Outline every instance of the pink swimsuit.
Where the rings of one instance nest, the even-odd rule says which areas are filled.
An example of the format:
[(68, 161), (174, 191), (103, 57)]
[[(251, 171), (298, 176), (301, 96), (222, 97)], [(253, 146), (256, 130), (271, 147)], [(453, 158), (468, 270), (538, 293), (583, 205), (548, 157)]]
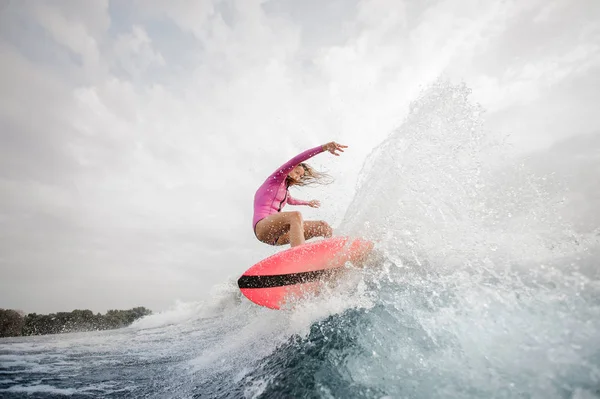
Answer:
[(262, 219), (272, 214), (279, 213), (287, 202), (291, 205), (307, 205), (308, 202), (295, 199), (289, 195), (286, 183), (286, 179), (289, 173), (300, 163), (322, 152), (323, 152), (322, 145), (308, 150), (296, 156), (287, 162), (270, 175), (260, 187), (255, 194), (254, 201), (254, 209), (253, 226), (255, 231), (257, 223)]

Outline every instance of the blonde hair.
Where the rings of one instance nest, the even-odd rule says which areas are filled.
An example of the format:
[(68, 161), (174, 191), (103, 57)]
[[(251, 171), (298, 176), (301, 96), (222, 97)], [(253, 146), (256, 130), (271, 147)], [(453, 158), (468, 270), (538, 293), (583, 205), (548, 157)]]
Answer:
[(292, 179), (289, 175), (286, 179), (287, 186), (295, 185), (296, 186), (303, 186), (317, 184), (330, 184), (333, 180), (329, 175), (323, 172), (317, 171), (309, 165), (305, 163), (301, 163), (297, 166), (302, 166), (304, 169), (304, 173), (299, 180)]

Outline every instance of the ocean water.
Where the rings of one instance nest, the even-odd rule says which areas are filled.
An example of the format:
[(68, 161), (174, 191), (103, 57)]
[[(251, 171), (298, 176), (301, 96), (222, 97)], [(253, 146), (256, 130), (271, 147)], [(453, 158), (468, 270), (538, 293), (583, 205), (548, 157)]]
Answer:
[(318, 297), (298, 304), (293, 310), (273, 311), (251, 304), (240, 295), (233, 280), (213, 288), (212, 300), (199, 303), (179, 303), (168, 311), (143, 318), (126, 329), (0, 340), (0, 398), (395, 398), (600, 398), (600, 247), (598, 233), (576, 233), (560, 215), (564, 204), (558, 195), (546, 191), (548, 176), (537, 176), (513, 156), (498, 133), (486, 130), (484, 110), (469, 100), (469, 88), (438, 81), (416, 98), (405, 121), (366, 159), (356, 193), (337, 232), (367, 237), (376, 242), (376, 253), (364, 269), (350, 267), (344, 277)]

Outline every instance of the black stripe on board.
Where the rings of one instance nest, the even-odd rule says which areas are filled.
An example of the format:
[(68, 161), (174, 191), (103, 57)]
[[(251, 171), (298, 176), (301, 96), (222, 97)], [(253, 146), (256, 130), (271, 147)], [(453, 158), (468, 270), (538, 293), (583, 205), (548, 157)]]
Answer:
[(275, 275), (252, 276), (242, 275), (238, 280), (238, 285), (240, 289), (249, 288), (271, 288), (291, 285), (310, 282), (318, 279), (322, 276), (331, 272), (332, 272), (332, 269), (322, 269), (320, 270), (287, 274)]

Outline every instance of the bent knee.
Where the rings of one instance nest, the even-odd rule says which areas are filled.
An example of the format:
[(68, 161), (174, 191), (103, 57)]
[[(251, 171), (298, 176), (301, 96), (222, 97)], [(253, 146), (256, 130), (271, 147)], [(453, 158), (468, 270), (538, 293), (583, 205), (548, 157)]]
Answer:
[(318, 222), (319, 228), (324, 229), (331, 229), (330, 225), (326, 222), (324, 221), (320, 221)]
[(319, 228), (324, 235), (325, 237), (329, 237), (332, 235), (333, 231), (333, 230), (330, 225), (326, 222), (324, 221), (320, 221), (319, 224)]
[(297, 211), (291, 211), (288, 216), (290, 224), (293, 223), (298, 223), (298, 224), (303, 222), (303, 218), (301, 212)]

